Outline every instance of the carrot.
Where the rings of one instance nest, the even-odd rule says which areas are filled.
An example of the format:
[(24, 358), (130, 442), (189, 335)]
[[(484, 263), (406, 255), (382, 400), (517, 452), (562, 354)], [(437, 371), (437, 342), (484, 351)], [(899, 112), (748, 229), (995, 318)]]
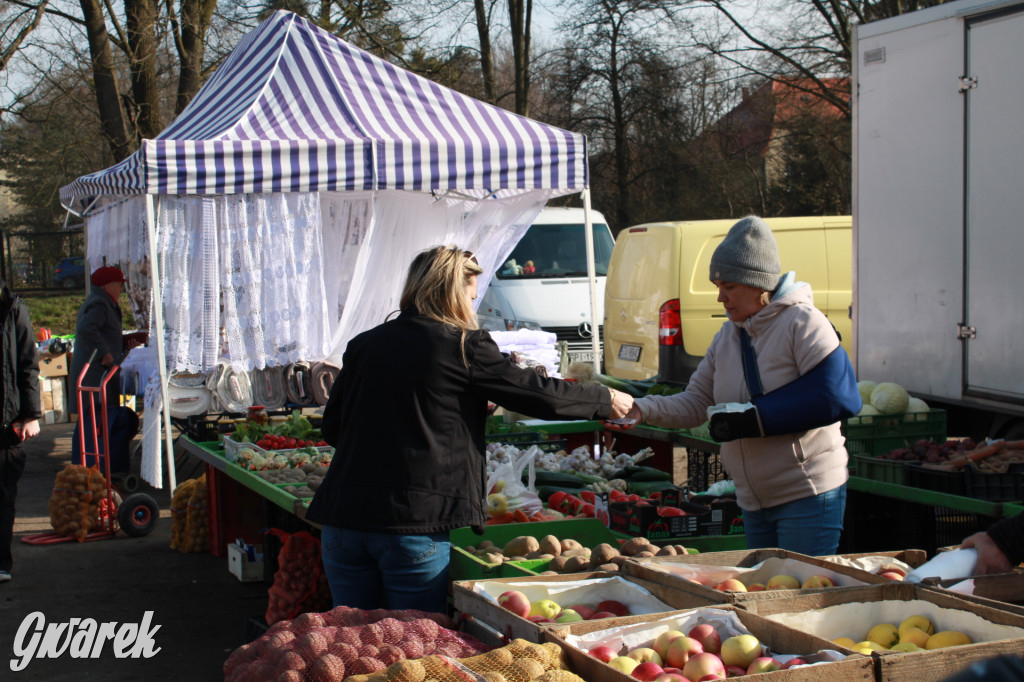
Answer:
[(970, 462), (978, 462), (987, 458), (1003, 450), (1007, 443), (1004, 441), (996, 441), (996, 442), (974, 449), (955, 459), (949, 460), (948, 465), (954, 469), (960, 469), (966, 466)]
[(529, 517), (530, 521), (541, 522), (549, 519), (540, 512), (537, 512)]
[(513, 513), (513, 522), (529, 522), (529, 517), (522, 510), (517, 508)]
[(502, 515), (491, 517), (486, 521), (487, 525), (494, 525), (508, 523), (512, 522), (514, 518), (514, 512), (509, 512)]

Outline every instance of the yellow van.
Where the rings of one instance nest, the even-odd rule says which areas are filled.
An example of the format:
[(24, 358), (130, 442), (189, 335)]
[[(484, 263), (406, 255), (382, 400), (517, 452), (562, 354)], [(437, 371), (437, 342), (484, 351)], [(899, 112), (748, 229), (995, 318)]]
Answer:
[[(710, 258), (736, 219), (643, 224), (622, 230), (616, 239), (606, 280), (604, 315), (604, 372), (617, 378), (642, 380), (658, 376), (661, 382), (685, 384), (727, 317), (721, 304), (717, 302), (717, 289), (709, 280)], [(851, 353), (852, 221), (850, 216), (766, 218), (778, 244), (783, 272), (795, 271), (797, 280), (808, 282), (813, 289), (815, 306), (825, 313), (841, 335), (844, 348)]]

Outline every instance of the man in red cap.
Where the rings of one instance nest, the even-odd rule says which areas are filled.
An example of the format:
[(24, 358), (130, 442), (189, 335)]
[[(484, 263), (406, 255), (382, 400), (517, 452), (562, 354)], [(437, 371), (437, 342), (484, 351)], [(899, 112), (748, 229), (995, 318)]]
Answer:
[[(119, 267), (105, 266), (97, 269), (90, 278), (91, 289), (78, 313), (72, 362), (69, 374), (70, 392), (70, 412), (78, 412), (77, 386), (82, 370), (94, 351), (96, 355), (82, 381), (83, 386), (99, 386), (105, 371), (122, 357), (124, 351), (122, 313), (119, 302), (126, 279)], [(120, 377), (115, 375), (107, 384), (106, 399), (111, 423), (111, 440), (111, 472), (128, 470), (127, 442), (122, 455), (120, 446), (115, 448), (114, 431), (120, 421), (134, 417), (134, 431), (127, 425), (132, 437), (138, 428), (138, 419), (134, 412), (125, 408), (131, 415), (120, 415), (119, 400), (121, 390)], [(83, 406), (88, 451), (93, 452), (91, 427), (92, 419), (88, 406)], [(82, 464), (79, 430), (76, 428), (72, 444), (72, 463)], [(91, 398), (96, 394), (85, 394), (83, 401)], [(97, 404), (96, 420), (99, 415)]]

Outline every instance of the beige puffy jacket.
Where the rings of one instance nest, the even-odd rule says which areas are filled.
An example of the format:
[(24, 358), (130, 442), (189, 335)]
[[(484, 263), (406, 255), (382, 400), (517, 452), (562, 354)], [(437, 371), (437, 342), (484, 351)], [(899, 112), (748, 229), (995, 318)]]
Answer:
[[(785, 385), (812, 369), (839, 345), (837, 334), (828, 319), (813, 306), (813, 294), (809, 285), (798, 282), (783, 286), (766, 307), (741, 323), (726, 322), (715, 337), (684, 391), (675, 395), (643, 397), (636, 402), (646, 423), (671, 428), (692, 428), (706, 422), (708, 406), (728, 402), (747, 403), (750, 397), (741, 362), (740, 327), (746, 328), (755, 350), (763, 389), (768, 392)], [(840, 428), (839, 422), (828, 426), (796, 433), (767, 437), (741, 439), (720, 444), (723, 467), (735, 482), (738, 504), (742, 509), (753, 510), (767, 508), (830, 491), (844, 484), (848, 478), (848, 458)]]

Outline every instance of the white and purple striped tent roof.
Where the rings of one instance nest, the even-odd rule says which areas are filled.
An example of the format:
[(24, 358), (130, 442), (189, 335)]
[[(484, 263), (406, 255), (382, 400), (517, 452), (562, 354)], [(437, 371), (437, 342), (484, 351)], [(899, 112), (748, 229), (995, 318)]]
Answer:
[(454, 189), (480, 196), (537, 189), (581, 191), (588, 185), (584, 137), (510, 113), (416, 76), (347, 43), (294, 14), (280, 10), (244, 38), (186, 108), (156, 139), (145, 140), (136, 154), (109, 168), (80, 178), (60, 190), (64, 207), (81, 213), (95, 198), (110, 199), (139, 194), (219, 194), (390, 189), (423, 191)]

